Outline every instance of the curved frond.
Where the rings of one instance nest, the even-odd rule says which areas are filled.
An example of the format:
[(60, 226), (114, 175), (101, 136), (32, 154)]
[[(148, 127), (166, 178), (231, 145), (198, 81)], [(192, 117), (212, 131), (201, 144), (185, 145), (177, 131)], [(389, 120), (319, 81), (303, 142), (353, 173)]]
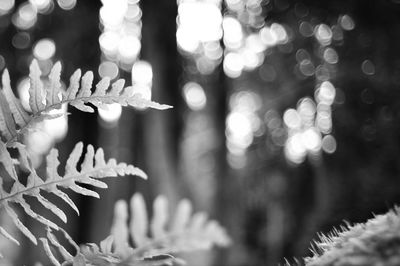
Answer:
[[(127, 224), (128, 211), (127, 204), (123, 201), (117, 202), (115, 206), (114, 220), (111, 232), (114, 239), (115, 254), (128, 254), (136, 258), (140, 258), (150, 256), (155, 256), (161, 254), (171, 254), (211, 248), (213, 245), (222, 246), (226, 246), (230, 244), (230, 239), (223, 228), (216, 221), (208, 219), (206, 214), (201, 212), (192, 214), (192, 206), (189, 200), (184, 199), (179, 202), (175, 213), (168, 226), (167, 224), (168, 216), (168, 203), (165, 197), (161, 196), (157, 197), (153, 205), (153, 216), (150, 222), (150, 229), (144, 200), (141, 194), (135, 194), (131, 199), (130, 203), (131, 215), (131, 222)], [(130, 236), (137, 247), (127, 249), (129, 237)], [(130, 232), (128, 236), (125, 232)]]
[[(100, 242), (99, 246), (93, 243), (89, 243), (78, 247), (75, 242), (71, 240), (69, 235), (61, 229), (64, 236), (71, 245), (75, 247), (76, 255), (74, 256), (66, 250), (53, 233), (52, 228), (47, 228), (47, 238), (40, 238), (46, 253), (53, 265), (62, 265), (83, 266), (87, 265), (108, 266), (173, 266), (184, 265), (181, 260), (174, 257), (168, 254), (164, 254), (138, 259), (140, 258), (134, 258), (129, 255), (125, 257), (117, 255), (111, 250), (114, 242), (114, 237), (110, 236)], [(62, 259), (56, 257), (60, 257), (61, 254)]]
[[(196, 213), (192, 215), (192, 206), (190, 201), (184, 199), (179, 202), (176, 213), (171, 220), (169, 226), (167, 226), (168, 218), (168, 203), (165, 197), (161, 196), (157, 197), (153, 206), (153, 217), (149, 220), (144, 200), (141, 194), (136, 194), (131, 198), (129, 206), (127, 202), (123, 200), (116, 202), (114, 210), (114, 219), (111, 231), (111, 235), (102, 241), (99, 246), (92, 243), (83, 246), (78, 254), (68, 262), (74, 263), (78, 261), (84, 265), (93, 265), (146, 266), (185, 265), (184, 261), (169, 254), (186, 252), (209, 248), (214, 245), (221, 246), (226, 246), (230, 244), (230, 240), (225, 231), (216, 221), (208, 220), (207, 216), (203, 213)], [(129, 237), (136, 244), (135, 248), (129, 246)], [(131, 215), (130, 224), (129, 222), (128, 207), (130, 207)]]
[[(70, 190), (83, 195), (99, 197), (93, 188), (107, 188), (107, 184), (100, 180), (105, 177), (113, 177), (127, 175), (136, 175), (146, 179), (145, 173), (141, 170), (131, 165), (124, 163), (117, 163), (115, 159), (105, 160), (103, 151), (100, 147), (96, 151), (92, 145), (88, 145), (84, 154), (83, 151), (83, 143), (79, 142), (70, 154), (65, 167), (65, 173), (63, 176), (59, 174), (58, 168), (60, 164), (58, 157), (58, 149), (52, 149), (46, 157), (46, 174), (44, 178), (39, 177), (35, 170), (32, 166), (27, 153), (25, 147), (21, 144), (15, 146), (19, 152), (21, 164), (29, 170), (29, 175), (26, 183), (22, 183), (18, 178), (13, 160), (4, 143), (0, 141), (0, 160), (7, 172), (13, 179), (13, 184), (10, 191), (6, 191), (0, 182), (0, 206), (4, 208), (6, 213), (11, 217), (18, 229), (34, 243), (37, 244), (37, 240), (33, 233), (19, 220), (17, 213), (12, 209), (14, 204), (21, 206), (25, 213), (47, 227), (58, 230), (59, 228), (54, 222), (40, 215), (32, 209), (27, 200), (28, 197), (36, 198), (39, 203), (45, 208), (49, 210), (61, 220), (66, 223), (67, 218), (64, 212), (55, 204), (40, 193), (43, 191), (54, 194), (64, 201), (79, 214), (78, 209), (74, 203), (66, 193), (60, 189)], [(0, 232), (9, 239), (13, 240), (12, 236), (3, 229)], [(77, 165), (83, 155), (83, 164)], [(41, 240), (45, 246), (49, 244), (45, 241)], [(1, 183), (4, 178), (0, 178)], [(82, 186), (82, 184), (91, 186)]]
[(2, 88), (0, 91), (0, 134), (6, 142), (8, 147), (21, 139), (21, 135), (37, 123), (45, 119), (57, 118), (61, 114), (53, 114), (49, 112), (55, 109), (60, 109), (62, 104), (69, 104), (84, 112), (94, 112), (94, 107), (99, 108), (104, 107), (108, 104), (118, 103), (123, 106), (138, 108), (168, 109), (172, 106), (157, 103), (142, 97), (141, 94), (134, 92), (133, 87), (128, 87), (124, 88), (124, 80), (118, 80), (112, 84), (110, 89), (110, 80), (106, 77), (99, 81), (92, 93), (93, 81), (94, 77), (91, 71), (86, 72), (82, 77), (79, 69), (71, 76), (69, 86), (65, 92), (61, 88), (60, 76), (61, 74), (61, 65), (58, 61), (52, 68), (48, 77), (49, 82), (45, 85), (42, 81), (40, 68), (37, 61), (33, 60), (30, 66), (30, 74), (29, 103), (32, 113), (29, 113), (24, 110), (20, 101), (14, 94), (10, 85), (10, 78), (7, 70), (4, 71), (2, 77)]

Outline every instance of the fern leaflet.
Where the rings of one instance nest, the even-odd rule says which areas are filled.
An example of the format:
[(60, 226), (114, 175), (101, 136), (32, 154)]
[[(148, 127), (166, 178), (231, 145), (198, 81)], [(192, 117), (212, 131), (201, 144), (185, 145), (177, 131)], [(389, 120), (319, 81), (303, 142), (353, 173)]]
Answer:
[[(107, 184), (99, 180), (100, 179), (108, 176), (113, 177), (127, 175), (136, 175), (143, 178), (147, 178), (143, 171), (133, 166), (122, 163), (117, 163), (115, 159), (105, 160), (102, 148), (95, 150), (92, 145), (88, 145), (85, 154), (83, 155), (83, 145), (81, 141), (75, 146), (68, 159), (65, 168), (65, 173), (62, 177), (58, 171), (59, 162), (57, 149), (52, 149), (46, 157), (46, 174), (45, 178), (39, 177), (32, 165), (30, 161), (25, 147), (19, 143), (15, 145), (19, 152), (21, 164), (30, 171), (25, 185), (18, 179), (12, 158), (3, 142), (0, 142), (0, 148), (1, 154), (0, 159), (9, 175), (13, 177), (14, 182), (9, 192), (5, 190), (0, 182), (0, 204), (8, 215), (12, 218), (17, 228), (35, 244), (37, 244), (37, 239), (29, 229), (19, 220), (18, 216), (12, 207), (12, 204), (17, 204), (21, 206), (24, 212), (47, 227), (57, 230), (60, 229), (56, 224), (35, 212), (30, 206), (26, 198), (27, 196), (36, 198), (43, 207), (51, 211), (64, 222), (68, 220), (65, 214), (60, 208), (40, 193), (43, 191), (54, 194), (63, 200), (79, 214), (78, 209), (74, 203), (67, 194), (59, 188), (67, 189), (86, 196), (99, 197), (99, 195), (92, 189), (80, 186), (80, 184), (88, 184), (94, 187), (103, 188), (107, 188)], [(17, 244), (19, 242), (2, 228), (0, 228), (0, 233)], [(84, 156), (83, 161), (78, 170), (78, 162), (82, 156)], [(1, 182), (5, 178), (0, 178)]]
[[(53, 233), (52, 228), (47, 228), (47, 238), (40, 238), (46, 253), (53, 265), (58, 266), (64, 265), (81, 266), (91, 265), (102, 266), (164, 266), (183, 265), (182, 260), (176, 258), (168, 254), (163, 254), (155, 256), (142, 258), (140, 259), (129, 256), (125, 257), (119, 256), (114, 253), (112, 249), (113, 243), (113, 237), (109, 236), (105, 240), (101, 241), (99, 246), (93, 243), (89, 243), (80, 247), (79, 248), (76, 244), (64, 230), (60, 230), (69, 243), (75, 247), (76, 255), (74, 256), (70, 253), (62, 246), (57, 238)], [(54, 251), (57, 251), (62, 256), (62, 260), (58, 259)]]
[[(128, 227), (128, 207), (126, 201), (118, 201), (115, 206), (114, 220), (111, 232), (115, 254), (125, 257), (129, 257), (138, 259), (151, 256), (156, 256), (162, 254), (171, 254), (183, 252), (188, 252), (201, 249), (210, 249), (213, 245), (222, 246), (226, 246), (230, 244), (230, 239), (223, 228), (215, 221), (208, 219), (206, 214), (200, 212), (192, 215), (192, 206), (190, 201), (184, 199), (179, 202), (174, 216), (167, 229), (168, 215), (168, 203), (165, 197), (160, 196), (155, 199), (153, 206), (153, 216), (149, 224), (146, 210), (145, 203), (141, 194), (136, 194), (131, 198), (130, 207), (132, 216)], [(129, 237), (131, 237), (137, 248), (129, 247)], [(148, 235), (150, 230), (151, 236)]]
[(69, 104), (82, 111), (87, 112), (94, 112), (93, 106), (99, 108), (104, 108), (108, 104), (117, 103), (123, 106), (128, 106), (138, 108), (148, 107), (158, 109), (167, 109), (172, 106), (157, 103), (146, 99), (139, 94), (135, 93), (132, 86), (124, 88), (124, 80), (120, 79), (113, 83), (110, 88), (110, 80), (107, 76), (97, 83), (95, 91), (92, 93), (91, 89), (93, 85), (93, 74), (90, 70), (81, 77), (81, 72), (78, 68), (70, 78), (70, 85), (65, 92), (61, 88), (60, 76), (61, 72), (61, 65), (59, 61), (54, 65), (48, 77), (49, 81), (48, 85), (44, 86), (41, 77), (42, 73), (36, 60), (33, 60), (30, 66), (30, 72), (29, 105), (32, 111), (31, 115), (24, 110), (21, 103), (14, 94), (10, 85), (10, 78), (7, 70), (3, 71), (2, 82), (3, 87), (0, 91), (0, 131), (9, 148), (14, 143), (30, 128), (42, 120), (56, 118), (63, 114), (51, 114), (50, 111), (60, 108), (62, 104)]
[[(125, 201), (121, 200), (115, 204), (113, 225), (111, 229), (111, 234), (98, 245), (91, 243), (82, 246), (75, 257), (71, 259), (68, 255), (63, 255), (64, 258), (70, 258), (62, 265), (87, 265), (118, 266), (150, 266), (181, 265), (185, 264), (183, 260), (169, 255), (174, 253), (187, 252), (202, 249), (209, 249), (212, 245), (225, 246), (230, 245), (230, 240), (225, 231), (216, 221), (208, 220), (204, 213), (197, 213), (192, 216), (192, 206), (189, 200), (183, 200), (178, 203), (177, 210), (167, 230), (166, 226), (168, 219), (168, 203), (165, 197), (161, 196), (157, 197), (153, 205), (153, 216), (149, 223), (145, 203), (141, 194), (135, 194), (130, 201), (130, 206), (132, 217), (128, 226), (128, 205)], [(60, 249), (58, 242), (54, 241), (55, 237), (47, 237), (54, 246)], [(51, 252), (50, 256), (55, 265), (61, 265)], [(130, 247), (129, 242), (129, 236), (136, 245), (136, 248)], [(42, 240), (46, 250), (50, 251), (47, 240)], [(151, 237), (147, 235), (150, 230)], [(65, 253), (65, 251), (60, 250), (60, 253)]]

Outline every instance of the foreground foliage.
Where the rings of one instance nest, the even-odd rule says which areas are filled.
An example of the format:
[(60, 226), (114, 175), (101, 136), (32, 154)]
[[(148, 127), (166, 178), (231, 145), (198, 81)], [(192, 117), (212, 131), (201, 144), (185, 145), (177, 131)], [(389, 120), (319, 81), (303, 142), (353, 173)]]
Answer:
[(305, 259), (305, 265), (310, 266), (376, 266), (380, 265), (391, 266), (400, 265), (400, 210), (397, 206), (396, 208), (383, 215), (378, 215), (364, 223), (359, 224), (342, 226), (340, 230), (335, 230), (330, 234), (326, 236), (320, 235), (320, 241), (316, 242), (313, 248), (314, 256)]
[[(44, 83), (38, 63), (34, 60), (30, 67), (29, 106), (32, 112), (25, 111), (20, 100), (15, 96), (10, 84), (10, 78), (7, 70), (3, 71), (0, 95), (0, 162), (3, 169), (0, 173), (0, 204), (2, 211), (8, 215), (19, 230), (36, 245), (39, 239), (52, 263), (56, 265), (64, 264), (83, 265), (122, 265), (143, 266), (170, 265), (181, 261), (168, 254), (190, 249), (209, 248), (214, 244), (225, 245), (229, 243), (229, 239), (222, 228), (215, 222), (208, 222), (204, 214), (197, 214), (189, 221), (191, 208), (189, 201), (182, 201), (179, 205), (173, 224), (169, 231), (165, 231), (166, 215), (166, 201), (163, 197), (156, 199), (154, 207), (154, 216), (151, 223), (152, 238), (147, 238), (147, 220), (145, 204), (141, 195), (135, 195), (132, 199), (131, 207), (133, 216), (130, 226), (131, 234), (137, 248), (130, 247), (127, 240), (129, 236), (126, 223), (127, 211), (123, 202), (116, 203), (116, 216), (111, 236), (100, 243), (100, 247), (94, 244), (88, 244), (81, 249), (58, 224), (31, 207), (31, 200), (35, 198), (44, 208), (49, 210), (63, 222), (67, 222), (67, 217), (62, 208), (50, 200), (48, 195), (53, 194), (65, 202), (79, 214), (79, 210), (65, 191), (69, 190), (86, 196), (99, 197), (93, 188), (107, 188), (107, 184), (100, 180), (105, 177), (114, 177), (128, 175), (134, 175), (147, 179), (146, 174), (140, 169), (125, 163), (119, 163), (114, 159), (105, 160), (103, 150), (89, 145), (85, 148), (82, 142), (76, 144), (65, 164), (65, 169), (60, 173), (57, 149), (51, 149), (46, 157), (46, 176), (40, 176), (33, 165), (33, 159), (23, 142), (24, 136), (34, 129), (37, 123), (46, 119), (54, 119), (66, 114), (59, 111), (63, 105), (68, 104), (84, 112), (94, 112), (94, 107), (107, 109), (107, 104), (116, 103), (126, 106), (141, 108), (167, 109), (171, 107), (144, 99), (141, 95), (134, 92), (133, 87), (124, 87), (124, 80), (119, 80), (110, 85), (109, 78), (103, 78), (92, 93), (93, 73), (88, 71), (81, 78), (81, 71), (77, 70), (71, 77), (69, 87), (63, 91), (60, 80), (61, 64), (56, 62), (48, 77), (48, 82)], [(31, 229), (21, 221), (17, 209), (17, 204), (23, 212), (42, 224), (47, 233), (45, 237), (35, 236)], [(63, 236), (76, 251), (72, 255), (58, 240), (54, 231)], [(20, 244), (16, 236), (0, 226), (0, 234), (16, 244)], [(54, 254), (54, 249), (58, 251), (64, 259), (58, 260)]]

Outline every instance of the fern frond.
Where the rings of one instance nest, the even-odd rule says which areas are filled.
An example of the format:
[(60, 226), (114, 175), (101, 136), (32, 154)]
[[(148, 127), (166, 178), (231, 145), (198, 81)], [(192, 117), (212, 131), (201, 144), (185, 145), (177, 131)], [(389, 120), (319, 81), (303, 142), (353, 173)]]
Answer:
[(10, 81), (10, 77), (8, 72), (6, 68), (3, 73), (2, 80), (3, 88), (3, 92), (7, 101), (13, 116), (15, 120), (16, 126), (17, 124), (19, 128), (22, 128), (26, 126), (29, 122), (31, 120), (30, 115), (26, 112), (22, 106), (21, 102), (17, 99), (13, 92), (11, 88)]
[[(64, 201), (70, 206), (79, 214), (78, 208), (69, 197), (61, 188), (67, 189), (83, 195), (98, 197), (100, 196), (91, 188), (82, 187), (81, 184), (88, 184), (93, 187), (102, 188), (107, 188), (107, 184), (99, 180), (100, 179), (108, 176), (113, 177), (127, 175), (136, 175), (146, 179), (145, 173), (141, 170), (133, 166), (122, 163), (117, 163), (115, 159), (105, 160), (102, 148), (95, 150), (92, 145), (88, 145), (84, 155), (82, 142), (78, 143), (70, 154), (65, 167), (65, 173), (62, 177), (58, 171), (59, 162), (57, 149), (52, 149), (46, 158), (46, 176), (43, 178), (39, 177), (29, 160), (28, 155), (24, 146), (20, 144), (15, 146), (19, 152), (21, 164), (30, 171), (26, 184), (23, 184), (18, 178), (15, 172), (15, 166), (12, 162), (12, 158), (4, 143), (0, 141), (0, 160), (9, 174), (15, 180), (11, 188), (7, 193), (0, 182), (0, 204), (12, 219), (18, 229), (34, 243), (37, 244), (37, 239), (29, 229), (19, 220), (18, 216), (12, 207), (12, 204), (17, 204), (21, 206), (25, 213), (47, 227), (57, 230), (60, 229), (56, 224), (37, 213), (30, 206), (26, 199), (28, 197), (36, 198), (41, 205), (52, 212), (64, 222), (66, 222), (67, 218), (64, 212), (55, 204), (41, 194), (42, 190), (54, 194)], [(0, 232), (10, 239), (11, 235), (3, 229)], [(84, 159), (78, 170), (78, 162), (83, 155)], [(41, 240), (46, 247), (46, 242)]]
[(116, 203), (114, 221), (111, 233), (115, 239), (114, 244), (116, 253), (122, 254), (131, 253), (126, 251), (129, 235), (124, 235), (127, 230), (136, 246), (132, 253), (132, 256), (139, 257), (173, 253), (188, 252), (201, 249), (206, 249), (210, 248), (214, 245), (221, 246), (226, 246), (230, 244), (230, 239), (223, 228), (215, 221), (208, 219), (206, 214), (200, 212), (192, 215), (192, 206), (190, 201), (184, 199), (179, 202), (174, 216), (167, 228), (168, 212), (168, 203), (165, 197), (161, 196), (157, 197), (153, 205), (153, 217), (150, 222), (150, 229), (149, 231), (147, 213), (143, 198), (140, 194), (136, 194), (131, 198), (130, 207), (132, 216), (129, 228), (126, 222), (127, 218), (127, 205), (123, 200)]
[(10, 85), (10, 78), (7, 70), (3, 71), (2, 82), (3, 88), (0, 92), (0, 132), (9, 147), (15, 142), (20, 140), (20, 137), (30, 128), (44, 119), (49, 119), (56, 118), (64, 114), (53, 114), (49, 112), (55, 109), (60, 109), (62, 104), (69, 104), (84, 112), (94, 112), (93, 106), (97, 108), (101, 108), (108, 104), (117, 103), (126, 106), (137, 108), (142, 108), (147, 107), (161, 110), (171, 108), (171, 106), (157, 103), (143, 98), (140, 94), (135, 94), (132, 87), (128, 87), (124, 88), (124, 80), (119, 80), (113, 83), (109, 89), (110, 79), (106, 77), (99, 81), (93, 94), (91, 90), (93, 86), (93, 73), (90, 71), (86, 72), (81, 79), (81, 71), (78, 69), (71, 77), (68, 89), (64, 92), (61, 88), (60, 76), (61, 72), (61, 65), (58, 61), (52, 68), (48, 77), (49, 81), (48, 85), (44, 85), (41, 79), (41, 72), (37, 61), (33, 60), (30, 66), (30, 72), (29, 105), (32, 111), (31, 115), (24, 110), (19, 99), (14, 94)]
[(43, 90), (43, 84), (41, 80), (41, 71), (39, 67), (37, 60), (33, 60), (30, 66), (30, 71), (29, 75), (30, 81), (29, 96), (29, 104), (34, 115), (45, 110), (45, 105), (42, 101), (44, 100), (42, 96)]
[[(169, 254), (171, 254), (209, 248), (213, 245), (224, 246), (230, 244), (230, 240), (225, 231), (216, 221), (210, 221), (204, 213), (197, 213), (192, 216), (192, 204), (187, 200), (183, 200), (179, 202), (176, 212), (168, 229), (166, 225), (168, 221), (168, 203), (165, 197), (160, 196), (154, 201), (153, 210), (153, 217), (150, 222), (150, 230), (148, 225), (149, 223), (147, 212), (143, 198), (140, 194), (136, 194), (131, 198), (130, 205), (131, 213), (132, 217), (128, 226), (128, 206), (127, 202), (120, 200), (115, 204), (113, 225), (111, 229), (111, 235), (102, 241), (99, 246), (92, 243), (88, 244), (81, 248), (80, 252), (72, 261), (74, 262), (78, 260), (87, 264), (85, 265), (115, 265), (150, 266), (173, 265), (184, 265), (183, 260), (174, 257)], [(129, 242), (130, 236), (136, 245), (136, 248), (130, 247)]]
[[(74, 256), (66, 250), (53, 233), (52, 228), (47, 228), (47, 238), (40, 238), (47, 255), (55, 266), (61, 265), (84, 266), (88, 265), (105, 266), (165, 266), (182, 265), (182, 261), (168, 254), (164, 254), (140, 259), (128, 256), (126, 257), (122, 257), (115, 254), (112, 250), (114, 238), (110, 236), (100, 242), (99, 246), (93, 243), (90, 243), (83, 245), (79, 248), (76, 244), (64, 230), (60, 229), (60, 230), (71, 245), (75, 247), (76, 255)], [(62, 260), (56, 258), (58, 253), (62, 256)]]
[(12, 117), (12, 113), (5, 97), (2, 91), (0, 91), (0, 130), (3, 135), (6, 139), (10, 139), (11, 138), (15, 135), (17, 134), (15, 124)]
[(102, 242), (100, 247), (95, 244), (91, 243), (87, 244), (82, 247), (81, 252), (75, 257), (73, 261), (75, 266), (75, 262), (78, 258), (81, 261), (82, 265), (90, 265), (113, 266), (174, 266), (183, 265), (182, 260), (176, 258), (168, 254), (162, 254), (160, 255), (142, 258), (141, 259), (132, 257), (123, 257), (116, 255), (108, 250), (104, 250), (104, 243)]

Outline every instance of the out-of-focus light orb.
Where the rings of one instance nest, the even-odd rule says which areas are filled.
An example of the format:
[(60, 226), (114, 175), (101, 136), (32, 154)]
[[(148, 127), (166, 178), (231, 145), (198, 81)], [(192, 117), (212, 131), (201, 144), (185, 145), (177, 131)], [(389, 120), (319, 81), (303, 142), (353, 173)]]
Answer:
[(296, 52), (296, 59), (299, 63), (300, 62), (304, 60), (311, 60), (310, 54), (304, 49), (298, 49)]
[(263, 52), (266, 48), (266, 46), (261, 40), (261, 38), (259, 34), (250, 34), (246, 39), (246, 48), (249, 49), (255, 53), (259, 53)]
[(212, 73), (214, 71), (217, 64), (214, 60), (210, 59), (205, 56), (202, 56), (196, 59), (196, 66), (199, 72), (204, 75), (208, 75)]
[(225, 1), (228, 6), (233, 5), (239, 4), (242, 0), (227, 0)]
[(244, 137), (250, 134), (251, 134), (252, 130), (251, 122), (250, 121), (247, 117), (247, 116), (240, 112), (231, 112), (228, 116), (226, 120), (227, 128), (227, 130), (233, 134), (242, 137)]
[(57, 0), (58, 5), (64, 10), (70, 10), (74, 8), (77, 2), (77, 0)]
[(17, 88), (18, 95), (20, 100), (23, 107), (26, 111), (31, 112), (31, 109), (29, 103), (29, 97), (30, 99), (29, 93), (30, 83), (30, 79), (26, 77), (27, 78), (24, 78), (18, 83)]
[(1, 0), (0, 3), (0, 15), (3, 15), (8, 13), (13, 9), (15, 4), (15, 0)]
[(348, 30), (353, 30), (355, 28), (355, 24), (352, 18), (348, 15), (342, 15), (339, 20), (341, 27), (345, 30), (350, 31)]
[(100, 17), (101, 21), (106, 28), (113, 29), (118, 28), (118, 27), (123, 21), (126, 11), (128, 7), (128, 4), (126, 0), (117, 0), (115, 1), (103, 1), (103, 5), (100, 9)]
[(186, 2), (180, 3), (178, 8), (179, 20), (179, 27), (183, 27), (191, 31), (197, 35), (197, 39), (201, 42), (205, 42), (219, 40), (222, 36), (222, 15), (220, 10), (218, 6), (211, 2), (205, 2)]
[(176, 33), (177, 43), (181, 49), (185, 51), (190, 53), (194, 53), (198, 48), (200, 43), (196, 36), (194, 32), (187, 28), (182, 27), (178, 27), (178, 28)]
[(139, 53), (141, 48), (141, 44), (137, 36), (124, 36), (121, 40), (118, 47), (118, 51), (120, 56), (121, 61), (125, 63), (133, 63), (133, 62), (137, 57)]
[(321, 45), (326, 46), (330, 44), (333, 36), (331, 28), (328, 25), (324, 24), (319, 24), (315, 29), (315, 36), (320, 43)]
[(327, 48), (324, 52), (323, 57), (326, 62), (330, 64), (334, 64), (338, 63), (339, 59), (337, 52), (332, 48)]
[(373, 61), (368, 60), (364, 60), (362, 63), (361, 68), (363, 73), (367, 75), (374, 75), (375, 73), (375, 65), (371, 62)]
[(271, 133), (271, 139), (275, 145), (280, 146), (280, 147), (284, 146), (287, 139), (287, 133), (285, 129), (281, 128), (274, 128)]
[(26, 3), (21, 4), (17, 11), (13, 16), (12, 21), (15, 26), (20, 29), (25, 30), (30, 28), (36, 23), (37, 19), (37, 11), (35, 7), (30, 3), (28, 2), (24, 2)]
[(209, 42), (205, 44), (204, 43), (203, 49), (204, 47), (204, 54), (208, 59), (213, 60), (218, 60), (221, 58), (223, 54), (223, 50), (219, 42)]
[(240, 0), (226, 0), (225, 2), (228, 8), (233, 11), (239, 12), (244, 10), (244, 5), (245, 5), (244, 1)]
[(53, 144), (53, 140), (45, 131), (41, 130), (35, 130), (26, 135), (26, 145), (31, 152), (36, 155), (41, 155), (46, 153), (49, 151)]
[(99, 66), (98, 71), (101, 78), (108, 77), (112, 80), (113, 79), (114, 79), (118, 76), (119, 72), (119, 69), (117, 65), (113, 62), (107, 61), (103, 61)]
[(333, 40), (338, 41), (342, 41), (343, 39), (343, 31), (341, 27), (337, 25), (333, 25), (332, 28)]
[(32, 5), (36, 8), (38, 12), (42, 13), (47, 11), (50, 7), (52, 3), (52, 0), (29, 0)]
[[(279, 127), (281, 125), (281, 121), (279, 113), (275, 110), (274, 109), (270, 109), (265, 113), (264, 120), (267, 124), (268, 127), (272, 129)], [(273, 125), (269, 125), (270, 120), (271, 121), (275, 121), (271, 124)]]
[(327, 81), (329, 80), (331, 76), (331, 72), (330, 71), (327, 67), (326, 65), (318, 65), (315, 71), (315, 76), (318, 81)]
[(189, 82), (184, 85), (183, 90), (185, 100), (190, 109), (197, 111), (202, 109), (206, 106), (207, 98), (206, 100), (206, 95), (203, 88), (197, 83), (193, 82)]
[(299, 67), (300, 72), (305, 76), (313, 76), (315, 73), (315, 67), (313, 63), (309, 59), (305, 59), (300, 62)]
[(226, 131), (227, 137), (229, 142), (238, 148), (245, 149), (252, 143), (253, 139), (253, 133), (252, 124), (248, 117), (244, 113), (234, 111), (230, 113), (226, 119)]
[(289, 109), (287, 110), (286, 110), (283, 116), (283, 119), (286, 126), (290, 129), (300, 129), (302, 124), (301, 118), (298, 112), (294, 109)]
[(60, 141), (60, 140), (64, 139), (68, 131), (68, 121), (66, 113), (67, 113), (67, 106), (65, 103), (60, 110), (54, 110), (50, 111), (50, 114), (56, 114), (60, 113), (64, 114), (64, 115), (54, 119), (47, 119), (42, 122), (45, 124), (43, 124), (45, 132), (52, 138), (56, 141)]
[(112, 103), (114, 104), (110, 104), (106, 105), (106, 108), (99, 108), (98, 110), (100, 118), (105, 122), (112, 124), (117, 122), (121, 116), (122, 112), (122, 107), (121, 105), (117, 103)]
[(258, 67), (262, 64), (264, 59), (264, 55), (261, 53), (257, 53), (250, 49), (243, 49), (241, 52), (244, 68), (245, 70), (249, 71), (253, 70)]
[(313, 100), (312, 99), (307, 97), (300, 100), (299, 100), (297, 108), (297, 112), (298, 112), (302, 120), (303, 124), (309, 126), (313, 124), (314, 119), (316, 111), (316, 106)]
[(135, 84), (141, 84), (150, 85), (152, 82), (153, 75), (152, 68), (151, 64), (145, 61), (141, 60), (137, 61), (133, 64), (131, 74), (132, 72), (132, 83)]
[(335, 139), (332, 135), (326, 135), (322, 140), (322, 147), (323, 151), (329, 154), (331, 154), (335, 152), (337, 147), (337, 143)]
[(224, 33), (224, 37), (223, 38), (225, 46), (231, 49), (236, 49), (240, 47), (243, 39), (243, 34), (242, 27), (240, 23), (237, 19), (230, 16), (226, 16), (223, 20), (222, 25)]
[(129, 3), (128, 1), (128, 8), (125, 14), (125, 19), (129, 20), (130, 21), (138, 21), (140, 20), (142, 16), (142, 12), (138, 4), (136, 3)]
[(284, 27), (280, 24), (276, 23), (272, 23), (271, 25), (271, 29), (275, 34), (277, 38), (278, 42), (282, 43), (286, 43), (288, 40), (288, 35)]
[(305, 159), (305, 157), (307, 154), (307, 150), (303, 142), (302, 133), (295, 133), (287, 139), (285, 146), (284, 152), (287, 159), (292, 162), (298, 164), (302, 163)]
[(55, 53), (56, 49), (56, 47), (54, 41), (46, 38), (47, 39), (42, 39), (38, 41), (35, 45), (33, 49), (33, 53), (36, 58), (40, 60), (47, 60), (53, 57)]
[(230, 98), (229, 103), (230, 107), (232, 110), (236, 110), (245, 113), (253, 113), (260, 109), (262, 105), (261, 97), (256, 93), (251, 91), (240, 91), (240, 92), (233, 94)]
[(304, 21), (300, 23), (299, 30), (302, 36), (303, 35), (305, 37), (309, 37), (313, 36), (314, 32), (313, 27), (309, 22), (307, 22)]
[(275, 32), (274, 30), (267, 26), (264, 26), (259, 32), (259, 33), (261, 40), (265, 45), (270, 46), (275, 46), (278, 41), (278, 37)]
[(99, 41), (101, 49), (105, 55), (110, 56), (112, 56), (116, 54), (118, 50), (118, 45), (120, 40), (120, 36), (118, 33), (111, 31), (107, 31), (103, 33), (102, 33), (99, 38)]
[(302, 132), (301, 137), (304, 147), (308, 150), (312, 152), (316, 152), (320, 151), (322, 144), (321, 134), (320, 133), (316, 128), (312, 127), (311, 127)]
[(232, 78), (236, 78), (240, 76), (243, 70), (244, 64), (243, 66), (243, 61), (242, 57), (239, 54), (231, 52), (227, 54), (226, 54), (224, 59), (223, 66), (224, 71), (226, 75)]
[(119, 28), (120, 32), (124, 35), (130, 35), (141, 36), (142, 24), (140, 17), (139, 19), (138, 17), (137, 21), (129, 21), (126, 19), (125, 18), (123, 25)]
[(331, 116), (328, 116), (325, 114), (318, 113), (317, 116), (316, 120), (316, 124), (318, 128), (323, 134), (327, 134), (331, 133), (332, 129), (332, 120)]
[(12, 43), (15, 48), (20, 49), (25, 49), (29, 47), (31, 39), (30, 36), (30, 34), (26, 32), (18, 32), (13, 36)]
[(139, 84), (133, 84), (133, 95), (138, 94), (143, 98), (149, 100), (151, 100), (152, 95), (151, 86), (142, 84), (137, 83)]
[[(247, 162), (247, 157), (244, 153), (242, 154), (237, 154), (233, 153), (228, 147), (229, 152), (227, 155), (227, 161), (229, 165), (231, 168), (239, 170), (245, 167)], [(229, 144), (228, 145), (229, 147)]]
[(336, 93), (336, 90), (332, 83), (328, 81), (324, 81), (320, 86), (317, 91), (318, 91), (317, 98), (318, 102), (323, 103), (329, 105), (331, 105), (334, 101)]
[(322, 115), (327, 117), (331, 117), (332, 109), (330, 105), (325, 103), (322, 103), (322, 102), (317, 105), (317, 111), (318, 115)]

